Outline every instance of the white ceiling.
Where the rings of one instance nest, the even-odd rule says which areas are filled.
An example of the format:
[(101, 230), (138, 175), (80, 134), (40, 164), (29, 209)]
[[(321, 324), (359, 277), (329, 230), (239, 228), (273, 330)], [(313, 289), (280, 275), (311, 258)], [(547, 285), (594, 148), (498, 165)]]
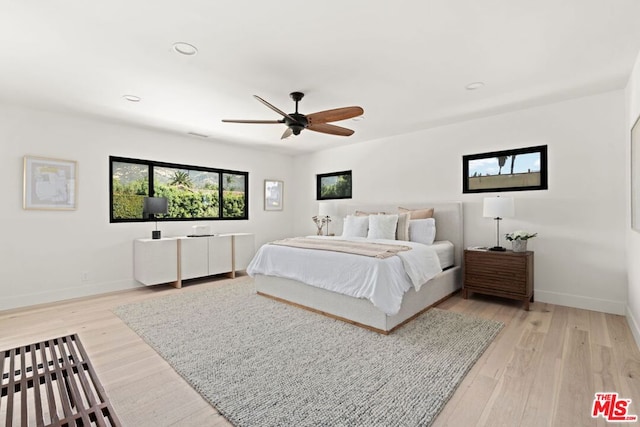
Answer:
[[(138, 0), (85, 1), (0, 0), (0, 97), (2, 101), (58, 111), (87, 114), (109, 120), (181, 134), (194, 132), (234, 144), (246, 144), (294, 154), (390, 136), (489, 114), (624, 87), (640, 47), (640, 0), (410, 0), (404, 1), (358, 0), (292, 1)], [(222, 124), (221, 119), (280, 119), (278, 115), (251, 97), (255, 93), (286, 112), (294, 112), (294, 104), (287, 94), (293, 91), (306, 92), (299, 111), (305, 113), (358, 104), (365, 109), (364, 120), (335, 122), (356, 132), (348, 138), (305, 131), (298, 137), (280, 140), (285, 125)], [(172, 50), (173, 42), (188, 42), (200, 49), (195, 56), (181, 56)], [(467, 83), (482, 81), (486, 87), (473, 91), (465, 90)], [(134, 104), (121, 97), (129, 93), (143, 98)]]

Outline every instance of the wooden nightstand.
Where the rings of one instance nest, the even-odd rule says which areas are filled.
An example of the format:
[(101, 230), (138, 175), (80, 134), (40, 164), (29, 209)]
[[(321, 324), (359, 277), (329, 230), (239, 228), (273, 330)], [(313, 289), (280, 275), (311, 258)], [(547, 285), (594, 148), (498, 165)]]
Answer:
[(524, 309), (528, 311), (530, 301), (534, 301), (534, 293), (533, 289), (534, 281), (534, 255), (533, 251), (521, 252), (514, 252), (509, 250), (504, 252), (492, 251), (464, 250), (464, 256), (465, 266), (463, 292), (463, 298), (467, 298), (470, 291), (524, 301)]

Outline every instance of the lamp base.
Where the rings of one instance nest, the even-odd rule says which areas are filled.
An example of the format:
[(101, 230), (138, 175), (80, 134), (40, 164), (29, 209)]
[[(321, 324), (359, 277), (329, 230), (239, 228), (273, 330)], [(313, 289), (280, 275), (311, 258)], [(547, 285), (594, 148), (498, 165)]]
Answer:
[(506, 251), (506, 248), (499, 246), (495, 246), (488, 249), (490, 251)]
[(161, 231), (159, 230), (156, 230), (152, 231), (152, 239), (161, 239)]

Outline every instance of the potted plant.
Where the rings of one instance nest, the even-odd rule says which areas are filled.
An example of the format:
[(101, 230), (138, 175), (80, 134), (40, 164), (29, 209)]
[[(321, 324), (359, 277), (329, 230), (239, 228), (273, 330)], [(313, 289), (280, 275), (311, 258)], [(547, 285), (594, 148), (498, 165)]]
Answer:
[(527, 240), (537, 236), (537, 233), (532, 233), (522, 230), (518, 230), (511, 233), (505, 235), (505, 239), (512, 242), (513, 250), (515, 252), (523, 252), (527, 251)]

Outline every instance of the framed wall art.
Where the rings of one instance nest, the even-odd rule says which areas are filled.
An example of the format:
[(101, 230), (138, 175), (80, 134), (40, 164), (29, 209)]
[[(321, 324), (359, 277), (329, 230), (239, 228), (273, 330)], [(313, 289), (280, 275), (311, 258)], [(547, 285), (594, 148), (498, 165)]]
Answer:
[(283, 188), (284, 184), (283, 181), (275, 180), (264, 180), (264, 210), (269, 211), (279, 211), (283, 210)]
[(499, 192), (506, 191), (541, 190), (548, 190), (547, 151), (547, 145), (500, 151), (463, 156), (463, 193)]
[(640, 232), (640, 117), (639, 117), (632, 128), (631, 133), (631, 211), (631, 226), (633, 230)]
[(317, 200), (342, 199), (347, 199), (352, 198), (352, 171), (341, 171), (332, 173), (320, 174), (316, 175), (317, 181)]
[(30, 156), (24, 156), (23, 186), (23, 209), (74, 210), (77, 206), (77, 162), (73, 161)]

